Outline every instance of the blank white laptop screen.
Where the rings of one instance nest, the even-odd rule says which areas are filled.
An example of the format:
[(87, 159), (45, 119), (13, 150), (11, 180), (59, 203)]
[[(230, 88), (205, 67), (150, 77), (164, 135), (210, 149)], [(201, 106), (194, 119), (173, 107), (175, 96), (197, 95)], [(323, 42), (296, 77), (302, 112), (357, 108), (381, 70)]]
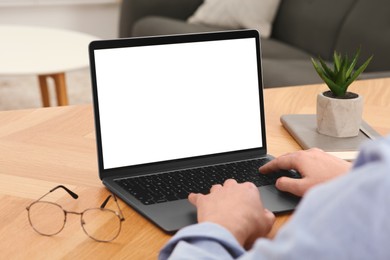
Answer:
[(103, 161), (104, 170), (119, 167), (235, 151), (263, 147), (259, 98), (259, 84), (255, 38), (171, 44), (94, 50), (101, 130)]

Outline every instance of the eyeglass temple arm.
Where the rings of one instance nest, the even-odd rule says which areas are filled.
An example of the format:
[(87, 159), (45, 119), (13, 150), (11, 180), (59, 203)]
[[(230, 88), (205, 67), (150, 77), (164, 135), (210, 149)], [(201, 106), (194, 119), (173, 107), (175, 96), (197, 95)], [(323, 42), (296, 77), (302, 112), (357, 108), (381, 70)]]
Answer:
[(58, 189), (59, 188), (61, 188), (65, 190), (70, 195), (75, 199), (79, 198), (78, 197), (78, 195), (70, 190), (64, 186), (63, 185), (59, 185), (55, 187), (45, 194), (35, 201), (38, 201), (45, 197), (46, 196), (50, 193)]
[(70, 195), (75, 199), (79, 198), (78, 197), (78, 195), (70, 190), (64, 186), (63, 185), (59, 185), (54, 188), (49, 191), (52, 192), (59, 188), (61, 188), (68, 192), (69, 196)]
[(113, 195), (109, 195), (105, 200), (100, 207), (101, 208), (103, 209), (103, 207), (104, 209), (109, 200), (112, 196)]
[(106, 204), (107, 204), (111, 197), (113, 197), (120, 213), (121, 221), (125, 220), (124, 219), (123, 214), (121, 210), (117, 201), (117, 197), (116, 196), (112, 194), (113, 195), (109, 195), (105, 200), (100, 207), (100, 208), (104, 209), (102, 208), (105, 208)]
[[(45, 194), (36, 200), (35, 202), (38, 202), (39, 201), (50, 193), (54, 191), (59, 188), (61, 188), (68, 192), (68, 194), (69, 194), (75, 199), (79, 198), (78, 197), (78, 195), (70, 190), (64, 186), (63, 185), (59, 185), (55, 187)], [(31, 204), (25, 209), (29, 210), (29, 209), (32, 204)]]

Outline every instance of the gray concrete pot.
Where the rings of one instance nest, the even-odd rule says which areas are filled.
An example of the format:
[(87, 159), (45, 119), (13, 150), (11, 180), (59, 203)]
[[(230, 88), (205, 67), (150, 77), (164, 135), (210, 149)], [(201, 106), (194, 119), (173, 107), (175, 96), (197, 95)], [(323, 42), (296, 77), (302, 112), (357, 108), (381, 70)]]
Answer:
[(363, 108), (363, 97), (357, 94), (349, 92), (347, 98), (343, 98), (343, 99), (331, 97), (330, 91), (326, 91), (317, 95), (317, 129), (319, 133), (330, 136), (337, 137), (350, 137), (357, 136), (361, 125)]

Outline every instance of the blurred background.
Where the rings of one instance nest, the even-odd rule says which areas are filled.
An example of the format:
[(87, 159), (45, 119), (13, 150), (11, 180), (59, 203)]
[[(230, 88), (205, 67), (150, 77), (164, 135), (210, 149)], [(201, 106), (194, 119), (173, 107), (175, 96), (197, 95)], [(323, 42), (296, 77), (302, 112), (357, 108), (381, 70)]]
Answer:
[[(118, 37), (118, 26), (119, 18), (120, 0), (0, 0), (0, 25), (18, 25), (39, 26), (64, 29), (88, 34), (96, 37), (102, 39), (114, 38)], [(36, 75), (19, 75), (17, 76), (0, 74), (0, 110), (23, 109), (41, 107), (42, 103), (40, 95), (38, 79)], [(89, 68), (66, 71), (66, 81), (69, 100), (70, 105), (92, 103)], [(52, 104), (55, 104), (55, 97), (51, 96)], [(49, 89), (52, 85), (49, 79)], [(3, 62), (0, 56), (0, 63)], [(1, 42), (2, 35), (0, 35)]]

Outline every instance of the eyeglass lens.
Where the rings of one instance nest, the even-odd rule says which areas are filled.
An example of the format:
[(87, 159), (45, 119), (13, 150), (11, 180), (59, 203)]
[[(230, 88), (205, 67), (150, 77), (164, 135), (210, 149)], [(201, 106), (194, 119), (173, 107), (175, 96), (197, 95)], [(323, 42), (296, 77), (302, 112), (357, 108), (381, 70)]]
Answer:
[(96, 240), (101, 241), (110, 241), (114, 239), (119, 235), (121, 227), (121, 220), (119, 216), (113, 211), (108, 209), (95, 208), (93, 209), (88, 209), (83, 212), (81, 219), (81, 223), (84, 230), (90, 237)]
[[(81, 224), (86, 234), (92, 238), (98, 241), (108, 242), (114, 239), (119, 235), (121, 227), (121, 219), (115, 212), (109, 209), (94, 208), (85, 210), (81, 215)], [(64, 227), (66, 220), (66, 214), (62, 207), (54, 203), (43, 201), (39, 201), (32, 204), (29, 208), (28, 212), (29, 220), (33, 228), (40, 234), (50, 236), (59, 233)]]
[(30, 223), (35, 230), (40, 234), (49, 236), (54, 235), (58, 233), (62, 230), (64, 226), (66, 221), (66, 217), (65, 213), (62, 208), (58, 205), (53, 203), (47, 202), (39, 201), (34, 203), (29, 207), (28, 214)]

